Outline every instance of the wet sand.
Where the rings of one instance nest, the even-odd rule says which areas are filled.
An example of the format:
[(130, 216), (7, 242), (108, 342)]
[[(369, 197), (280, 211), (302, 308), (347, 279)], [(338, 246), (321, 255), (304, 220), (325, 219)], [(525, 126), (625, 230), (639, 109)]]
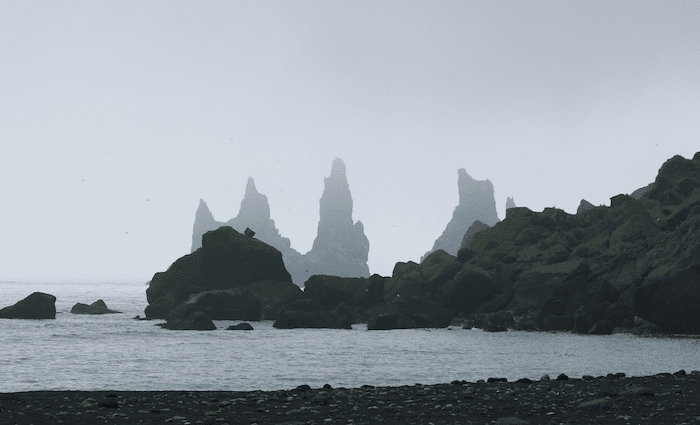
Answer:
[(593, 424), (700, 424), (700, 371), (672, 373), (643, 377), (625, 377), (621, 374), (573, 379), (554, 377), (549, 381), (507, 382), (494, 378), (477, 382), (454, 381), (446, 384), (391, 387), (333, 388), (310, 388), (304, 385), (292, 390), (236, 392), (222, 391), (63, 391), (0, 393), (0, 424), (172, 424), (176, 425), (275, 424), (297, 425), (308, 424), (516, 424), (558, 424), (562, 423)]

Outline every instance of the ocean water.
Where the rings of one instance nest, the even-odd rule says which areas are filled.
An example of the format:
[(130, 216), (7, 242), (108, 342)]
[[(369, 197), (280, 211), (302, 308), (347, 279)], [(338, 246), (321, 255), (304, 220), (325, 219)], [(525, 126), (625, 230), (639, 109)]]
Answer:
[[(627, 335), (594, 336), (563, 333), (539, 333), (517, 332), (492, 333), (458, 328), (417, 330), (367, 331), (365, 325), (355, 325), (352, 330), (274, 329), (271, 322), (251, 322), (255, 331), (226, 331), (225, 327), (239, 322), (216, 321), (217, 331), (167, 331), (155, 325), (156, 321), (132, 320), (146, 308), (145, 285), (140, 283), (30, 283), (0, 282), (0, 307), (11, 305), (37, 290), (56, 295), (57, 318), (53, 320), (0, 320), (0, 392), (44, 390), (257, 390), (290, 389), (302, 384), (319, 387), (327, 383), (334, 387), (385, 386), (444, 383), (457, 379), (471, 381), (495, 377), (539, 379), (544, 372), (554, 376), (564, 373), (571, 377), (623, 372), (630, 376), (700, 369), (700, 338), (644, 338)], [(108, 307), (124, 313), (95, 316), (70, 314), (70, 309), (77, 301), (89, 304), (102, 298)]]

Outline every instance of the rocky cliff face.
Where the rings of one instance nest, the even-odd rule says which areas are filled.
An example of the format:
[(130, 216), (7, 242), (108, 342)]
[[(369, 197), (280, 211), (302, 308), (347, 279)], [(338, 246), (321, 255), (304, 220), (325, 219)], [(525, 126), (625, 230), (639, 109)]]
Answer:
[(303, 255), (292, 248), (290, 240), (281, 235), (272, 220), (267, 196), (258, 192), (253, 179), (249, 178), (238, 215), (227, 222), (219, 222), (214, 219), (205, 202), (201, 200), (196, 214), (192, 239), (192, 253), (202, 246), (202, 237), (206, 232), (215, 230), (222, 226), (229, 226), (242, 233), (247, 227), (255, 232), (255, 238), (279, 250), (282, 254), (286, 268), (290, 273), (295, 284), (302, 286), (311, 275), (324, 274), (347, 277), (369, 277), (369, 269), (367, 265), (369, 244), (360, 221), (353, 223), (352, 216), (353, 203), (347, 180), (345, 165), (342, 159), (336, 159), (333, 163), (330, 176), (324, 179), (325, 187), (320, 202), (320, 218), (318, 226), (318, 233), (311, 250)]
[(455, 209), (451, 220), (442, 234), (435, 242), (433, 248), (421, 258), (421, 262), (431, 253), (440, 249), (452, 255), (456, 255), (460, 247), (465, 234), (472, 224), (477, 220), (489, 226), (495, 225), (499, 220), (497, 215), (493, 184), (487, 179), (482, 181), (473, 179), (467, 174), (465, 169), (458, 169), (459, 204)]
[(700, 152), (691, 161), (676, 155), (663, 164), (653, 185), (645, 187), (641, 196), (618, 195), (611, 198), (610, 207), (602, 206), (596, 207), (584, 201), (575, 216), (551, 207), (537, 213), (521, 207), (509, 209), (506, 218), (489, 229), (476, 233), (468, 247), (459, 252), (459, 260), (486, 271), (504, 291), (503, 302), (497, 310), (509, 311), (515, 316), (525, 316), (528, 311), (534, 314), (530, 325), (541, 329), (589, 331), (597, 321), (605, 321), (610, 326), (632, 325), (634, 315), (657, 324), (661, 330), (679, 333), (700, 333)]

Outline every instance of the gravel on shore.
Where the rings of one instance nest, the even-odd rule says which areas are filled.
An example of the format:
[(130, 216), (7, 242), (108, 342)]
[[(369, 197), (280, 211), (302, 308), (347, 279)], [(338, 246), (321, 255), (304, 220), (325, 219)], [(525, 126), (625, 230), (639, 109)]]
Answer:
[(445, 384), (390, 387), (332, 388), (328, 385), (314, 389), (304, 385), (291, 390), (238, 392), (226, 391), (51, 391), (0, 393), (0, 423), (4, 425), (15, 424), (163, 424), (184, 425), (283, 424), (287, 425), (366, 424), (533, 424), (700, 424), (700, 371), (680, 371), (642, 377), (627, 377), (620, 373), (597, 377), (569, 378), (564, 375), (536, 381), (522, 380), (511, 382), (496, 378), (475, 382), (455, 381)]

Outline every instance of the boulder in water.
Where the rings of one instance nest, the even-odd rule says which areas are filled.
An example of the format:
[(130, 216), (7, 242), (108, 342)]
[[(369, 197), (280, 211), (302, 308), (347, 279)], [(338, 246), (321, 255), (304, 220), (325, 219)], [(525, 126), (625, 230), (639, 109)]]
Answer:
[(24, 299), (11, 306), (6, 307), (0, 310), (0, 318), (15, 319), (55, 319), (56, 311), (55, 305), (56, 297), (49, 294), (39, 292), (35, 292)]
[(110, 314), (121, 313), (121, 312), (109, 309), (103, 300), (100, 299), (95, 302), (89, 305), (81, 303), (77, 303), (72, 307), (71, 312), (73, 314), (89, 314), (93, 315), (106, 314)]
[(162, 327), (171, 330), (215, 330), (216, 327), (210, 317), (201, 311), (196, 311), (185, 317), (167, 321), (168, 322), (159, 325)]

